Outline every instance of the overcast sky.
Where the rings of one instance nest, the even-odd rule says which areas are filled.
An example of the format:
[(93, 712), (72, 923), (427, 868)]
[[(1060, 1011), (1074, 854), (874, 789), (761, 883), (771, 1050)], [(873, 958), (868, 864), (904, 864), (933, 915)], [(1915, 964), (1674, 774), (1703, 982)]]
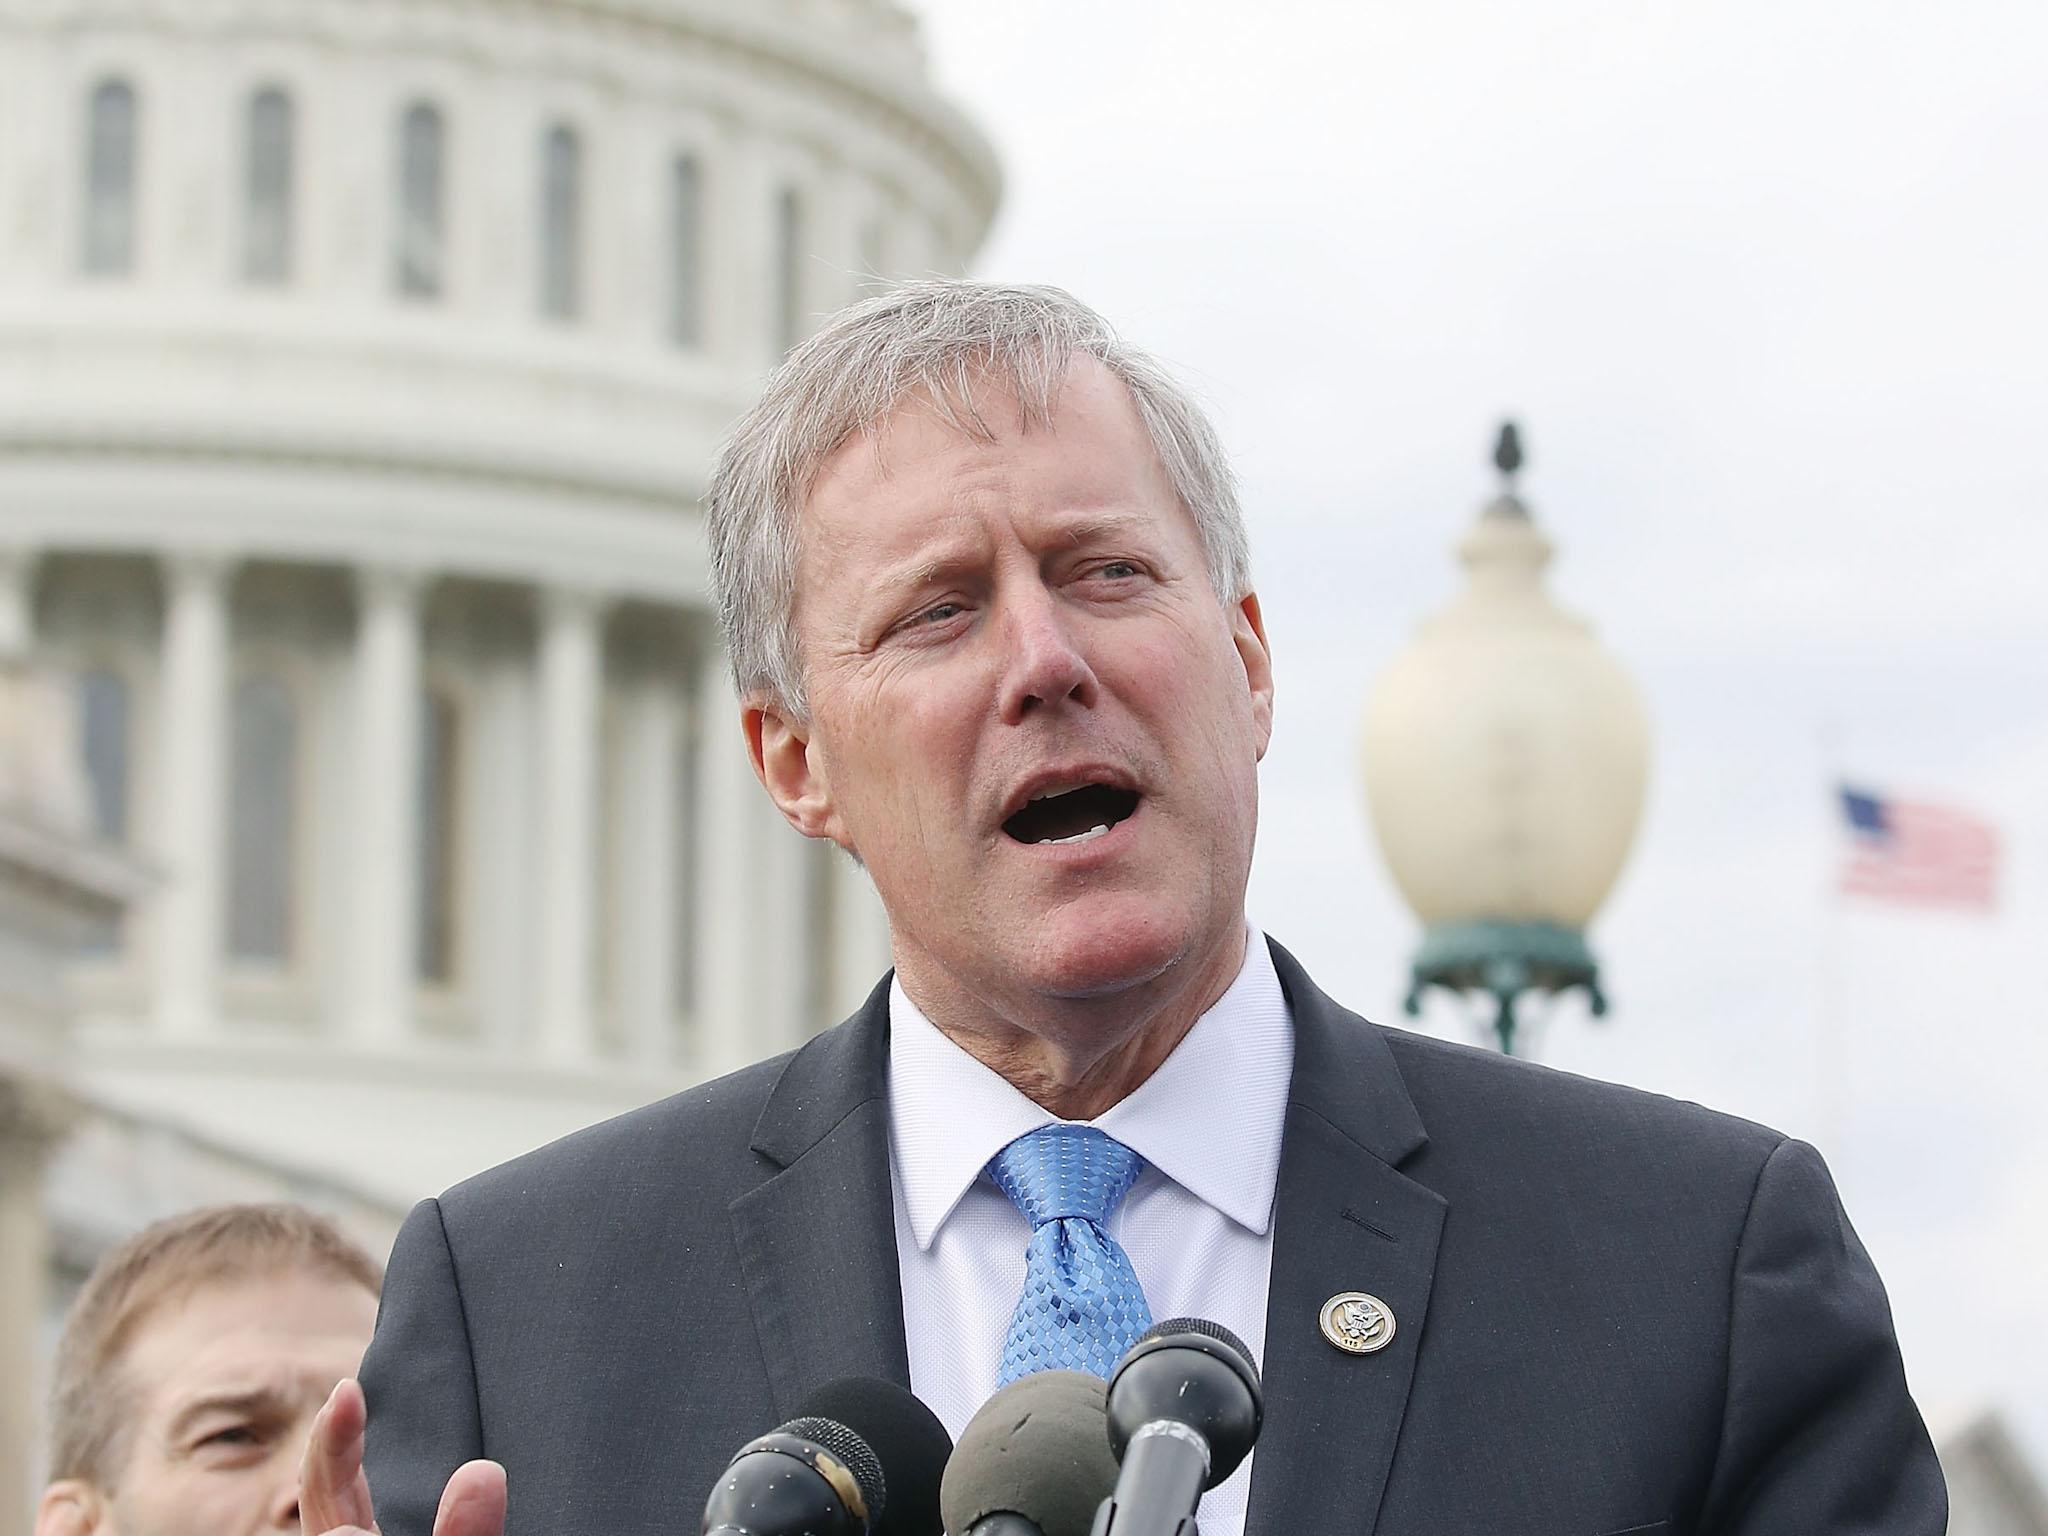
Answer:
[[(1544, 1060), (1744, 1113), (1821, 1144), (1891, 1288), (1915, 1388), (1938, 1427), (2001, 1404), (2048, 1469), (2048, 1026), (2042, 933), (2048, 913), (2048, 312), (2048, 12), (2036, 4), (1588, 3), (1213, 3), (919, 0), (938, 77), (996, 141), (1009, 186), (978, 274), (1066, 285), (1180, 368), (1210, 401), (1241, 470), (1281, 690), (1251, 912), (1345, 1002), (1394, 1023), (1416, 930), (1372, 849), (1354, 763), (1370, 680), (1458, 585), (1450, 548), (1494, 486), (1486, 455), (1501, 414), (1520, 420), (1529, 457), (1520, 490), (1559, 549), (1552, 587), (1626, 663), (1645, 691), (1658, 753), (1644, 825), (1620, 887), (1593, 929), (1616, 1009), (1603, 1024), (1561, 1005), (1540, 1042)], [(1881, 789), (1945, 801), (1996, 821), (2007, 844), (2003, 902), (1991, 919), (1843, 907), (1827, 896), (1840, 843), (1828, 789), (1840, 770)], [(1454, 1008), (1437, 1005), (1420, 1027), (1466, 1033)]]

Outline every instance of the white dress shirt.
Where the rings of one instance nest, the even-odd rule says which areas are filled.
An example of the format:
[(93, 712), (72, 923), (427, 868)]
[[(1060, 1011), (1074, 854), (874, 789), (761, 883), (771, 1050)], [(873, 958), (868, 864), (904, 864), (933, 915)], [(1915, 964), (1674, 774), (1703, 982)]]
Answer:
[[(1262, 1367), (1273, 1205), (1294, 1046), (1292, 1020), (1265, 941), (1251, 930), (1240, 975), (1148, 1080), (1091, 1124), (1138, 1152), (1147, 1165), (1107, 1226), (1128, 1253), (1155, 1320), (1196, 1315), (1221, 1323), (1242, 1338)], [(1022, 1287), (1029, 1228), (1023, 1216), (984, 1174), (985, 1165), (1007, 1142), (1058, 1119), (941, 1034), (897, 983), (890, 993), (890, 1103), (895, 1221), (912, 1388), (957, 1438), (973, 1413), (996, 1391), (1001, 1349)], [(1251, 1460), (1203, 1499), (1199, 1518), (1205, 1536), (1242, 1536)]]

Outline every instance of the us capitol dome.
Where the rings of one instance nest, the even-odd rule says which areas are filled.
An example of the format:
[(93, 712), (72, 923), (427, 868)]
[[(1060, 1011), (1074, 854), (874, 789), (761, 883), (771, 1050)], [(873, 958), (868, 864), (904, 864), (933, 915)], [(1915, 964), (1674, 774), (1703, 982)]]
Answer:
[(68, 969), (58, 1067), (87, 1114), (51, 1168), (52, 1240), (75, 1272), (104, 1237), (194, 1199), (299, 1193), (378, 1226), (414, 1198), (561, 1133), (795, 1044), (852, 1007), (888, 964), (885, 921), (857, 867), (784, 828), (747, 769), (709, 609), (700, 501), (715, 444), (779, 356), (824, 314), (892, 278), (962, 271), (991, 223), (1000, 180), (988, 141), (930, 82), (913, 19), (889, 0), (0, 0), (0, 654), (26, 658), (68, 701), (86, 842), (133, 856), (144, 890)]

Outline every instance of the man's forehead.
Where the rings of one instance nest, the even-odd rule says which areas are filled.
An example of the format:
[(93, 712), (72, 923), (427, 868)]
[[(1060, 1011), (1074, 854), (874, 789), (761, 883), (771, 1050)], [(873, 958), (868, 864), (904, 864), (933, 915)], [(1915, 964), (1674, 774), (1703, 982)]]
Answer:
[(361, 1346), (341, 1339), (306, 1337), (255, 1350), (237, 1350), (231, 1347), (207, 1351), (189, 1362), (176, 1379), (161, 1384), (157, 1396), (164, 1422), (173, 1422), (197, 1409), (223, 1404), (288, 1406), (324, 1400), (338, 1380), (352, 1372), (360, 1362)]
[(1103, 371), (1102, 377), (1068, 388), (1051, 418), (1031, 424), (999, 412), (988, 416), (991, 435), (951, 423), (928, 401), (901, 406), (872, 429), (845, 440), (823, 463), (804, 501), (805, 540), (824, 532), (826, 544), (851, 540), (870, 546), (885, 534), (876, 521), (876, 510), (912, 508), (929, 515), (907, 520), (889, 517), (895, 539), (912, 539), (944, 525), (958, 495), (991, 492), (1001, 495), (1027, 488), (1037, 499), (1073, 500), (1076, 511), (1110, 502), (1178, 500), (1158, 454), (1120, 381)]
[(139, 1320), (125, 1351), (129, 1369), (141, 1378), (175, 1388), (177, 1383), (270, 1373), (319, 1373), (331, 1361), (363, 1351), (374, 1321), (375, 1299), (364, 1287), (341, 1277), (289, 1274), (241, 1277), (197, 1285), (164, 1301)]
[(811, 492), (828, 480), (886, 482), (927, 455), (973, 443), (993, 448), (1004, 441), (1039, 433), (1057, 434), (1064, 422), (1085, 412), (1098, 423), (1112, 421), (1133, 430), (1132, 450), (1157, 460), (1135, 404), (1125, 383), (1093, 356), (1077, 354), (1046, 380), (1043, 393), (993, 368), (970, 370), (951, 383), (912, 385), (888, 410), (842, 439), (822, 460)]

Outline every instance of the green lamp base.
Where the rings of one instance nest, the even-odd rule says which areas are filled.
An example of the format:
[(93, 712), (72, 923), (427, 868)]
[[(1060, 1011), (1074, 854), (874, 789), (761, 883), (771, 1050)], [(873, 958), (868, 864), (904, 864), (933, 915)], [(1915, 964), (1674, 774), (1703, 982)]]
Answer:
[(1464, 994), (1479, 990), (1490, 995), (1497, 1006), (1493, 1026), (1504, 1054), (1514, 1055), (1517, 998), (1530, 991), (1557, 993), (1581, 986), (1587, 990), (1591, 1012), (1600, 1017), (1608, 1009), (1595, 960), (1581, 932), (1551, 923), (1486, 919), (1439, 924), (1428, 929), (1412, 964), (1411, 986), (1403, 1006), (1410, 1017), (1419, 1014), (1422, 992), (1431, 985)]

